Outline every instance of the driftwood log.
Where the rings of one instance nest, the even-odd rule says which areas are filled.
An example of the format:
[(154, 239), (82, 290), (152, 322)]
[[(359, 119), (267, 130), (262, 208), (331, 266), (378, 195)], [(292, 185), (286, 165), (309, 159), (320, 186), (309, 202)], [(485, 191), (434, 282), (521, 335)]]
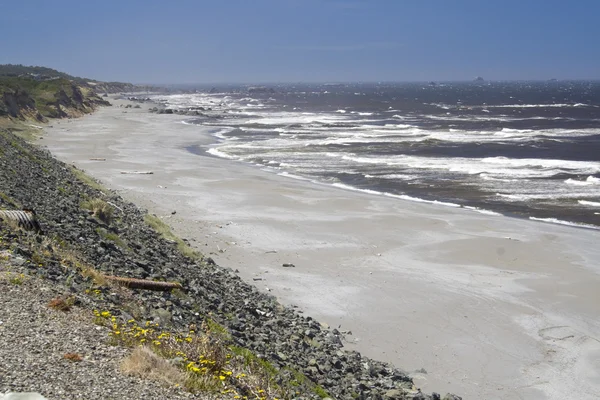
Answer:
[(139, 279), (122, 277), (112, 276), (104, 276), (105, 279), (111, 282), (116, 283), (122, 286), (134, 289), (140, 289), (158, 291), (168, 291), (174, 289), (181, 289), (182, 287), (181, 283), (172, 282), (168, 282), (154, 281)]

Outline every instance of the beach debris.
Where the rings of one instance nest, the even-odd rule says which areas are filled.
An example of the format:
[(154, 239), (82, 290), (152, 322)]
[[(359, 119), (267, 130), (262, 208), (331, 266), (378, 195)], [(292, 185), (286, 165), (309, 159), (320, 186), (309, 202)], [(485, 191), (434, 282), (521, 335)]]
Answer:
[(255, 281), (262, 281), (263, 279), (259, 277), (255, 277), (257, 278), (252, 278), (254, 282)]
[(115, 204), (111, 202), (107, 201), (105, 202), (118, 210), (122, 212), (124, 212), (122, 208), (121, 208)]
[(276, 253), (278, 252), (275, 250), (269, 250), (271, 251), (266, 251), (265, 254)]
[(155, 173), (152, 171), (122, 171), (119, 173), (124, 174), (131, 174), (146, 175), (150, 175)]
[(174, 215), (178, 212), (175, 210), (171, 212), (171, 215)]
[(37, 220), (35, 211), (31, 209), (24, 209), (22, 210), (0, 210), (0, 219), (11, 222), (16, 223), (17, 226), (22, 228), (26, 230), (34, 231), (39, 234), (43, 234), (41, 227)]
[(289, 268), (295, 268), (295, 265), (290, 263), (284, 263), (283, 262), (282, 267)]
[(140, 289), (158, 291), (168, 291), (174, 289), (181, 289), (182, 287), (181, 283), (173, 282), (153, 281), (140, 279), (105, 275), (104, 279), (132, 289)]
[(91, 158), (88, 160), (93, 161), (106, 161), (106, 158)]

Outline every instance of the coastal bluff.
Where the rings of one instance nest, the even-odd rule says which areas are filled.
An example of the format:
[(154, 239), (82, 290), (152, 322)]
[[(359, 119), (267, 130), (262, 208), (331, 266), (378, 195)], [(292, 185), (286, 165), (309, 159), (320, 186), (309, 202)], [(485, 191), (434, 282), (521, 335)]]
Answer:
[[(108, 397), (98, 386), (103, 378), (78, 380), (64, 374), (83, 372), (101, 365), (101, 360), (112, 360), (109, 370), (94, 372), (109, 376), (115, 394), (122, 390), (125, 398), (141, 398), (142, 394), (169, 398), (231, 398), (235, 395), (250, 397), (254, 392), (262, 394), (256, 398), (335, 399), (391, 399), (458, 400), (457, 396), (420, 393), (406, 373), (389, 364), (363, 357), (357, 351), (344, 351), (345, 332), (329, 328), (282, 305), (273, 297), (244, 282), (234, 271), (219, 267), (213, 260), (191, 250), (184, 241), (169, 234), (164, 223), (103, 187), (79, 170), (56, 160), (48, 153), (5, 130), (0, 132), (0, 210), (32, 209), (44, 235), (38, 235), (18, 227), (10, 221), (0, 220), (0, 298), (4, 314), (0, 328), (0, 393), (11, 391), (37, 391), (50, 399), (83, 396), (90, 399)], [(177, 386), (168, 389), (129, 378), (115, 370), (135, 346), (119, 337), (132, 325), (143, 327), (151, 325), (164, 331), (155, 349), (168, 363), (196, 373), (193, 362), (160, 350), (161, 342), (185, 332), (190, 341), (203, 340), (219, 344), (228, 357), (223, 369), (208, 373), (216, 376), (219, 390), (206, 392), (193, 387), (194, 397)], [(177, 282), (182, 290), (151, 291), (116, 285), (108, 277), (141, 279), (151, 282)], [(39, 325), (27, 327), (31, 309), (36, 316), (56, 314), (62, 325), (47, 329)], [(64, 341), (77, 342), (75, 354), (83, 359), (64, 368), (66, 355), (58, 356), (53, 349), (67, 347)], [(51, 298), (62, 299), (76, 318), (46, 305)], [(30, 374), (28, 362), (48, 357), (42, 374)], [(252, 382), (245, 380), (242, 373), (230, 375), (236, 365), (248, 368), (258, 377)], [(56, 342), (48, 342), (47, 337), (55, 337)], [(94, 328), (81, 329), (86, 323)]]

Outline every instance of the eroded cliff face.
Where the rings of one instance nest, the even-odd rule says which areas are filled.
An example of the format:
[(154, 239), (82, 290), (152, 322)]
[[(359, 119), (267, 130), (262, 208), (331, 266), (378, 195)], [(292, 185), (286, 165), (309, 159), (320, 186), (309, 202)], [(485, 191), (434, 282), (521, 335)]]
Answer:
[[(108, 101), (104, 100), (98, 96), (92, 91), (86, 88), (82, 88), (72, 83), (69, 88), (62, 88), (55, 94), (56, 102), (54, 105), (57, 118), (64, 118), (77, 117), (87, 113), (91, 113), (100, 105), (111, 105)], [(83, 89), (86, 93), (84, 94)]]
[(35, 100), (25, 91), (21, 89), (15, 89), (13, 90), (7, 90), (2, 93), (0, 105), (0, 117), (6, 117), (6, 116), (19, 119), (32, 118), (41, 121), (45, 121), (45, 119), (38, 111), (36, 107)]
[(98, 96), (92, 89), (80, 86), (73, 82), (63, 79), (41, 82), (37, 82), (26, 79), (15, 78), (8, 81), (0, 82), (0, 117), (5, 117), (22, 120), (33, 119), (42, 122), (49, 118), (70, 118), (93, 112), (100, 105), (110, 105), (110, 103)]

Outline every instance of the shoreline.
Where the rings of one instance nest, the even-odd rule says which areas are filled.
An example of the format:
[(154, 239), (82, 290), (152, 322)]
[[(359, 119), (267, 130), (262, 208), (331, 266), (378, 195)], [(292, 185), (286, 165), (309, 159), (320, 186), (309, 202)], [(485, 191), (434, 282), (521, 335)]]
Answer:
[[(294, 304), (317, 320), (353, 333), (348, 336), (344, 347), (413, 371), (424, 369), (428, 372), (410, 373), (422, 390), (460, 393), (464, 399), (545, 399), (578, 396), (584, 400), (600, 389), (592, 357), (600, 352), (596, 286), (600, 281), (595, 263), (600, 259), (600, 252), (593, 248), (600, 236), (597, 232), (500, 216), (489, 216), (462, 209), (409, 202), (290, 179), (230, 160), (186, 154), (184, 144), (208, 145), (213, 138), (199, 126), (177, 123), (183, 116), (154, 115), (142, 110), (105, 108), (81, 119), (55, 122), (39, 143), (48, 146), (55, 157), (78, 166), (127, 198), (157, 214), (195, 247), (225, 268), (238, 269), (243, 279), (274, 295), (284, 304)], [(151, 170), (156, 173), (146, 176), (119, 173), (136, 170)], [(106, 162), (89, 160), (95, 157), (106, 157)], [(295, 268), (282, 268), (283, 263), (295, 264)]]
[[(553, 218), (541, 218), (532, 216), (522, 215), (515, 212), (509, 213), (502, 213), (488, 209), (448, 202), (441, 200), (432, 200), (404, 195), (398, 195), (387, 192), (382, 192), (369, 189), (362, 189), (343, 184), (329, 184), (312, 179), (290, 174), (285, 172), (281, 173), (260, 165), (256, 165), (236, 160), (230, 160), (238, 163), (252, 166), (268, 173), (300, 181), (309, 182), (313, 184), (328, 187), (336, 188), (353, 192), (363, 193), (375, 196), (381, 196), (404, 201), (427, 204), (442, 207), (457, 208), (485, 215), (512, 218), (519, 220), (528, 220), (546, 224), (567, 226), (578, 229), (591, 230), (600, 230), (600, 226), (587, 223), (581, 223)], [(198, 145), (191, 144), (185, 147), (185, 150), (197, 156), (214, 158), (219, 159), (228, 159), (225, 157), (220, 157), (208, 152)]]

